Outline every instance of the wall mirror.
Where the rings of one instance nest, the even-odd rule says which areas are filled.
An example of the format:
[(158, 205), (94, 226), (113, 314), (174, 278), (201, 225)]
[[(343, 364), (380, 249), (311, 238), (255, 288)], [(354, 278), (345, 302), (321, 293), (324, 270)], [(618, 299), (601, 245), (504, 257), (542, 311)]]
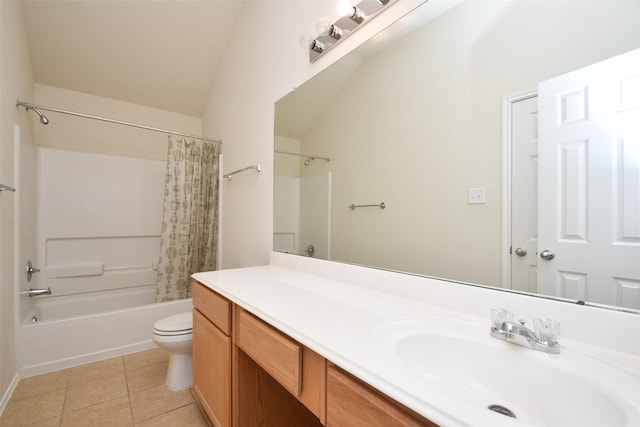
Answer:
[[(635, 311), (640, 309), (640, 114), (640, 73), (636, 50), (640, 47), (640, 2), (553, 1), (461, 1), (434, 17), (426, 13), (438, 0), (430, 0), (275, 103), (274, 250), (409, 273)], [(600, 113), (614, 124), (600, 125)], [(607, 83), (597, 79), (606, 74)]]

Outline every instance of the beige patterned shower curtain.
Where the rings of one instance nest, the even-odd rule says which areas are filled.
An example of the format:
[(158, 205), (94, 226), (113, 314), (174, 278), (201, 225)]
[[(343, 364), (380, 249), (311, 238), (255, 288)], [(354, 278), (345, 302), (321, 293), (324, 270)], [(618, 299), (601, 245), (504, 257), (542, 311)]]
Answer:
[(160, 247), (160, 255), (156, 293), (156, 301), (161, 302), (191, 297), (191, 273), (214, 270), (216, 265), (217, 240), (218, 181), (220, 144), (170, 135), (167, 162), (163, 214)]

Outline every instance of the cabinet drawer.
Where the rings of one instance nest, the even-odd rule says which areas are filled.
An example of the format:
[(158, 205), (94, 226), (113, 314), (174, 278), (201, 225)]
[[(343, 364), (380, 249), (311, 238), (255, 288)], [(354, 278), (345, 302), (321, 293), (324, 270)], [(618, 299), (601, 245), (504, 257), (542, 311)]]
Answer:
[(238, 307), (235, 329), (235, 344), (249, 356), (286, 389), (295, 396), (300, 396), (301, 392), (302, 357), (303, 347), (264, 322)]
[(231, 331), (231, 302), (195, 280), (192, 289), (192, 304), (226, 335), (230, 337)]
[(436, 425), (418, 415), (334, 366), (330, 366), (327, 371), (327, 427), (367, 427), (374, 426), (397, 427), (437, 427)]

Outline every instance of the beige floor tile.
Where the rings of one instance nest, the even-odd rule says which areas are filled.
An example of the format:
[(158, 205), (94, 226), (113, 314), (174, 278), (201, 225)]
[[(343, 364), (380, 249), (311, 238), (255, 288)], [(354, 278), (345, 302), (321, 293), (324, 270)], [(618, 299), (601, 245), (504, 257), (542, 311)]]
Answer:
[(67, 369), (58, 371), (21, 379), (18, 384), (11, 398), (13, 400), (18, 400), (27, 397), (37, 396), (37, 395), (57, 390), (64, 389), (68, 386), (70, 370)]
[(165, 362), (168, 362), (169, 358), (169, 351), (158, 347), (153, 349), (148, 350), (123, 356), (125, 367), (127, 371), (139, 369), (143, 367)]
[(44, 420), (40, 420), (26, 426), (24, 427), (59, 427), (61, 418), (62, 417), (58, 416), (56, 417), (51, 418)]
[(115, 376), (120, 374), (124, 374), (124, 369), (122, 357), (118, 357), (109, 359), (78, 366), (70, 369), (69, 387), (79, 384), (98, 380)]
[(65, 412), (62, 419), (61, 427), (81, 427), (92, 426), (90, 427), (105, 426), (124, 427), (133, 425), (129, 401), (128, 396), (120, 398), (75, 411)]
[(67, 391), (67, 396), (64, 408), (65, 413), (88, 407), (122, 397), (126, 397), (128, 394), (124, 373), (110, 377), (90, 382), (83, 383), (75, 386), (70, 386)]
[(176, 426), (193, 427), (207, 427), (208, 425), (196, 404), (192, 403), (159, 416), (145, 421), (136, 425), (136, 427), (172, 427)]
[(11, 399), (2, 415), (2, 419), (1, 423), (3, 427), (18, 426), (24, 426), (47, 420), (55, 417), (59, 417), (62, 413), (66, 390), (62, 389), (32, 397), (29, 397), (18, 400)]
[(161, 385), (136, 393), (130, 395), (134, 423), (137, 423), (149, 419), (194, 402), (193, 398), (189, 390), (175, 391), (170, 391), (165, 385)]
[(129, 393), (135, 393), (150, 388), (161, 385), (165, 383), (168, 365), (168, 362), (163, 362), (148, 366), (147, 366), (131, 371), (127, 371), (126, 375)]

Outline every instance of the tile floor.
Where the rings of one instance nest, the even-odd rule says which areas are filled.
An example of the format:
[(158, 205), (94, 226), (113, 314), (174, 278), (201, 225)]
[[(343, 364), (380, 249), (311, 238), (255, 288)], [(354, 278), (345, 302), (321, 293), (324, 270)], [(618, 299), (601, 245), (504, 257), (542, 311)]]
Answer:
[(118, 426), (154, 427), (159, 426), (208, 426), (197, 405), (190, 389), (172, 393), (164, 384), (168, 360), (168, 351), (157, 348), (149, 350), (37, 376), (21, 379), (0, 419), (0, 427), (25, 426), (39, 427), (60, 426)]

